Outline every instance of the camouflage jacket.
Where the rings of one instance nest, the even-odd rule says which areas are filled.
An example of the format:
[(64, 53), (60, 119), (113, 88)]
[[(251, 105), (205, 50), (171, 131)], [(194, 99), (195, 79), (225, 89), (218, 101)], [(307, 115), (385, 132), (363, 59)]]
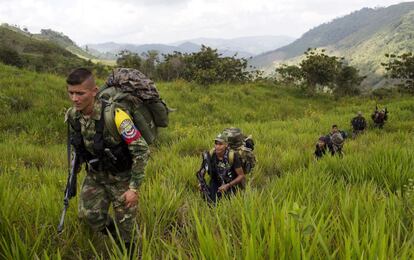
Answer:
[[(132, 168), (127, 172), (122, 173), (115, 176), (108, 172), (93, 173), (95, 176), (103, 181), (109, 181), (106, 179), (113, 179), (117, 180), (117, 176), (122, 176), (130, 179), (129, 187), (136, 189), (141, 184), (144, 177), (144, 170), (148, 160), (149, 150), (148, 146), (144, 139), (136, 128), (131, 120), (126, 126), (122, 124), (125, 128), (125, 132), (134, 129), (137, 131), (135, 135), (128, 135), (124, 133), (122, 127), (118, 127), (119, 135), (115, 136), (108, 130), (106, 126), (108, 123), (106, 121), (103, 133), (103, 137), (105, 144), (114, 146), (122, 142), (126, 142), (132, 158)], [(102, 113), (102, 103), (97, 99), (94, 104), (94, 109), (92, 115), (88, 117), (83, 116), (81, 112), (77, 111), (73, 107), (68, 109), (65, 120), (69, 120), (71, 122), (79, 121), (81, 128), (81, 132), (86, 150), (93, 155), (95, 150), (93, 150), (95, 131), (95, 123), (100, 120)], [(70, 126), (71, 134), (72, 136), (75, 130)]]

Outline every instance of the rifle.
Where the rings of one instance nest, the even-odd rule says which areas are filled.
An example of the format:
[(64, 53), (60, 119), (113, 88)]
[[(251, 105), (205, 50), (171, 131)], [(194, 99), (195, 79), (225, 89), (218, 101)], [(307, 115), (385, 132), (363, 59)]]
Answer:
[(203, 152), (202, 156), (203, 158), (203, 160), (200, 168), (198, 172), (197, 170), (196, 176), (198, 180), (201, 190), (203, 197), (203, 198), (209, 202), (212, 202), (209, 188), (204, 178), (206, 172), (209, 173), (210, 169), (209, 164), (210, 166), (210, 159), (209, 152)]
[(67, 209), (69, 205), (69, 201), (72, 197), (76, 196), (77, 188), (77, 174), (79, 171), (81, 162), (80, 159), (79, 154), (78, 156), (75, 150), (75, 152), (72, 161), (71, 158), (71, 148), (69, 130), (69, 122), (68, 124), (68, 146), (67, 150), (68, 156), (68, 175), (67, 182), (64, 194), (64, 208), (63, 208), (59, 224), (57, 228), (57, 232), (60, 233), (63, 231), (64, 221)]

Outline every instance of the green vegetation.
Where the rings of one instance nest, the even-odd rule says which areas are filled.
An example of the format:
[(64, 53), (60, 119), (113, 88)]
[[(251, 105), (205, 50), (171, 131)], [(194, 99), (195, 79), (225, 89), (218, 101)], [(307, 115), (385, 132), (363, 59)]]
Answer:
[(326, 55), (324, 49), (321, 50), (309, 48), (305, 53), (305, 58), (300, 62), (299, 66), (293, 65), (288, 65), (284, 64), (276, 69), (276, 79), (282, 82), (299, 86), (305, 88), (309, 95), (313, 95), (318, 89), (325, 88), (331, 89), (336, 96), (352, 95), (356, 95), (360, 93), (358, 87), (365, 77), (359, 76), (359, 71), (355, 68), (344, 63), (344, 58)]
[[(171, 107), (178, 108), (170, 117), (171, 126), (160, 133), (159, 142), (152, 149), (152, 158), (147, 168), (147, 178), (140, 191), (139, 223), (143, 238), (143, 259), (325, 259), (329, 258), (408, 259), (414, 257), (412, 242), (414, 238), (413, 214), (414, 204), (413, 186), (409, 179), (414, 179), (414, 141), (412, 134), (414, 119), (414, 101), (409, 97), (399, 96), (382, 100), (380, 105), (386, 105), (390, 112), (390, 119), (383, 130), (371, 129), (358, 139), (347, 141), (344, 147), (345, 155), (343, 159), (328, 156), (315, 163), (312, 154), (318, 135), (327, 133), (333, 123), (349, 130), (349, 121), (359, 109), (368, 117), (377, 101), (363, 97), (334, 100), (330, 96), (316, 95), (311, 99), (302, 94), (301, 90), (266, 84), (224, 84), (205, 87), (179, 81), (157, 84), (161, 94)], [(77, 199), (71, 200), (64, 233), (58, 236), (56, 230), (62, 207), (63, 192), (66, 182), (66, 128), (63, 121), (65, 109), (70, 105), (66, 96), (64, 79), (56, 76), (36, 73), (0, 65), (0, 195), (0, 259), (89, 259), (97, 257), (121, 259), (123, 253), (115, 248), (110, 239), (90, 232), (77, 221)], [(200, 152), (211, 147), (214, 136), (224, 128), (232, 125), (240, 127), (247, 133), (252, 133), (256, 142), (257, 166), (248, 179), (247, 189), (230, 200), (222, 200), (217, 207), (211, 208), (199, 197), (195, 172), (200, 164)]]
[(40, 34), (32, 34), (26, 30), (21, 30), (17, 27), (2, 24), (0, 27), (0, 62), (5, 64), (40, 72), (47, 72), (62, 75), (66, 75), (75, 68), (80, 67), (85, 67), (95, 71), (98, 77), (106, 76), (109, 71), (109, 66), (95, 60), (95, 64), (91, 60), (92, 56), (83, 51), (71, 40), (66, 36), (60, 33), (55, 32), (51, 30), (42, 30)]
[(214, 49), (203, 45), (200, 51), (188, 54), (186, 53), (175, 52), (172, 54), (163, 55), (162, 61), (158, 60), (158, 51), (150, 51), (143, 53), (142, 57), (138, 54), (127, 51), (120, 52), (117, 62), (119, 66), (135, 68), (138, 69), (152, 79), (156, 80), (171, 81), (182, 79), (188, 82), (194, 82), (204, 86), (221, 83), (246, 83), (260, 78), (261, 74), (259, 71), (247, 70), (247, 60), (243, 58), (239, 59), (235, 56), (231, 57), (223, 57)]
[(264, 53), (253, 58), (249, 63), (258, 68), (273, 68), (266, 70), (270, 72), (274, 70), (275, 64), (280, 62), (292, 64), (301, 60), (300, 57), (308, 48), (323, 48), (327, 50), (327, 54), (341, 57), (345, 57), (349, 61), (349, 65), (353, 66), (360, 70), (361, 75), (368, 76), (362, 83), (363, 87), (370, 89), (377, 87), (382, 87), (388, 83), (383, 79), (384, 69), (380, 64), (386, 61), (384, 54), (389, 53), (395, 53), (400, 54), (406, 52), (414, 51), (413, 33), (414, 29), (414, 2), (406, 2), (383, 8), (365, 8), (342, 17), (337, 18), (328, 23), (320, 25), (308, 31), (299, 39), (288, 45), (271, 52)]
[(382, 63), (388, 73), (388, 76), (391, 78), (400, 80), (400, 82), (396, 84), (400, 89), (408, 92), (414, 94), (414, 58), (413, 53), (409, 52), (410, 53), (405, 53), (400, 55), (390, 54), (386, 54), (386, 56), (390, 60), (386, 63)]

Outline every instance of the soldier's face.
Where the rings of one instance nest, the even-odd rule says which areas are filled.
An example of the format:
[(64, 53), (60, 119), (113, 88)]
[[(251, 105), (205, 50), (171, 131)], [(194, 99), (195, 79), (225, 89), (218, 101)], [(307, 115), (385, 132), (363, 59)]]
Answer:
[(224, 154), (225, 149), (227, 148), (227, 144), (222, 142), (215, 141), (215, 149), (216, 153), (220, 155)]
[(79, 111), (89, 114), (93, 110), (93, 106), (95, 99), (95, 97), (99, 89), (95, 86), (88, 84), (88, 82), (84, 82), (84, 83), (77, 85), (68, 85), (68, 91), (69, 97), (71, 100), (76, 110)]

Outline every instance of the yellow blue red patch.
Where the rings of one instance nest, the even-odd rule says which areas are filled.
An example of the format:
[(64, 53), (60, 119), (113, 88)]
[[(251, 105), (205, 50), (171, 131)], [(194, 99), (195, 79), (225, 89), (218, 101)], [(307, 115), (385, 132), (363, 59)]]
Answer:
[(115, 122), (117, 126), (118, 130), (124, 141), (128, 144), (129, 144), (138, 139), (142, 136), (139, 130), (137, 129), (129, 115), (125, 112), (120, 109), (116, 109), (115, 114)]

